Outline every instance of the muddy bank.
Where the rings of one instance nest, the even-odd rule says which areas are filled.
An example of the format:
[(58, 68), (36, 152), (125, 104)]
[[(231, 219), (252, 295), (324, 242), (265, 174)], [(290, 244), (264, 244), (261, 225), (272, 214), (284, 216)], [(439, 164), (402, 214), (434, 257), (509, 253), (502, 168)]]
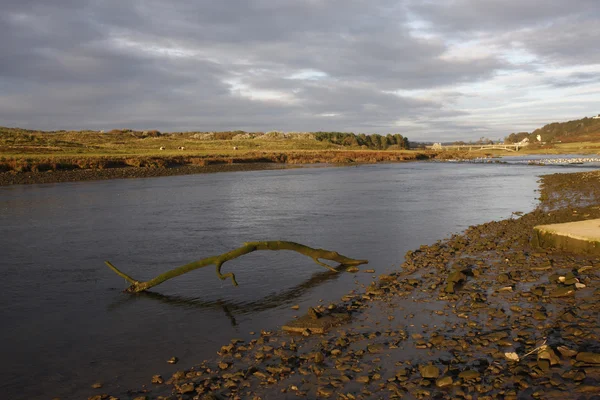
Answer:
[[(322, 334), (303, 333), (261, 332), (250, 342), (235, 340), (223, 344), (215, 358), (169, 376), (150, 376), (145, 388), (131, 391), (126, 398), (212, 399), (221, 398), (327, 398), (350, 399), (390, 398), (507, 399), (600, 398), (600, 258), (532, 247), (530, 241), (534, 225), (600, 218), (600, 171), (553, 175), (543, 177), (540, 206), (532, 213), (506, 220), (471, 227), (461, 234), (409, 252), (398, 273), (376, 276), (369, 287), (356, 288), (334, 304), (316, 305), (308, 314), (317, 319), (330, 314), (350, 316), (351, 320)], [(90, 389), (92, 399), (109, 398), (101, 389)]]
[(115, 156), (101, 156), (73, 158), (63, 158), (59, 157), (32, 159), (22, 157), (6, 159), (0, 156), (0, 186), (23, 184), (52, 183), (109, 179), (138, 178), (220, 172), (276, 169), (325, 164), (342, 166), (356, 164), (415, 161), (419, 160), (456, 158), (461, 159), (474, 158), (465, 152), (415, 152), (411, 153), (388, 151), (291, 151), (289, 152), (271, 152), (249, 153), (234, 157), (221, 155), (205, 156), (137, 156), (133, 157)]
[(201, 166), (192, 165), (171, 167), (130, 167), (98, 169), (57, 170), (41, 172), (10, 172), (0, 173), (0, 186), (4, 186), (22, 184), (35, 184), (69, 182), (113, 179), (144, 178), (208, 173), (242, 171), (248, 171), (291, 168), (285, 164), (265, 163), (250, 163), (246, 164), (220, 164)]

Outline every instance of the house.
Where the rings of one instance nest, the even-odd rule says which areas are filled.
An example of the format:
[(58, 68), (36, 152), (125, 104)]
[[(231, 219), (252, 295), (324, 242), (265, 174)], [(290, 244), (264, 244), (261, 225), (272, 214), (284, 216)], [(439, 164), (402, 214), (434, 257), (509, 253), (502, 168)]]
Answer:
[(596, 115), (598, 116), (591, 117), (594, 119), (600, 119), (600, 114)]

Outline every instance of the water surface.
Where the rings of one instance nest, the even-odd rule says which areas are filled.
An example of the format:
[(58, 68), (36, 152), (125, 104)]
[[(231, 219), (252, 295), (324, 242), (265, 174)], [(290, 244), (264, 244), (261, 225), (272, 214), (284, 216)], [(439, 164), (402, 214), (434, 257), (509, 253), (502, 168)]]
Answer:
[[(223, 271), (236, 271), (239, 288), (216, 278), (213, 267), (195, 271), (156, 287), (153, 294), (136, 296), (122, 293), (127, 284), (102, 264), (107, 259), (137, 279), (147, 279), (176, 266), (236, 248), (247, 240), (288, 240), (337, 251), (349, 257), (368, 259), (376, 274), (398, 270), (406, 251), (457, 233), (474, 224), (511, 217), (512, 211), (529, 211), (535, 207), (538, 175), (558, 170), (543, 166), (406, 163), (351, 167), (241, 172), (156, 178), (4, 187), (0, 188), (0, 270), (2, 274), (0, 348), (2, 356), (0, 395), (10, 399), (85, 398), (97, 392), (89, 387), (96, 381), (106, 382), (102, 392), (124, 395), (125, 390), (147, 384), (154, 373), (168, 374), (213, 356), (220, 346), (233, 337), (250, 339), (250, 332), (277, 328), (298, 313), (289, 307), (298, 303), (302, 310), (321, 301), (330, 302), (373, 279), (372, 274), (332, 274), (305, 257), (291, 252), (256, 252), (224, 265)], [(182, 361), (175, 367), (164, 362), (175, 354)]]

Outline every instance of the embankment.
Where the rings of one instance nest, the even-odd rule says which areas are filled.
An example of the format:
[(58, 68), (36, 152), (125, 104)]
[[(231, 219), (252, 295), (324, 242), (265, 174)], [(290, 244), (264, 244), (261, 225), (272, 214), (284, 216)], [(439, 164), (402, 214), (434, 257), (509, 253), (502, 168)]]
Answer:
[(238, 156), (196, 156), (192, 155), (178, 156), (107, 156), (72, 158), (68, 157), (34, 158), (21, 157), (0, 159), (0, 186), (19, 184), (49, 183), (128, 178), (140, 178), (205, 173), (283, 168), (293, 165), (326, 163), (335, 164), (392, 162), (401, 162), (439, 158), (468, 158), (468, 154), (441, 152), (367, 151), (308, 151), (244, 153)]

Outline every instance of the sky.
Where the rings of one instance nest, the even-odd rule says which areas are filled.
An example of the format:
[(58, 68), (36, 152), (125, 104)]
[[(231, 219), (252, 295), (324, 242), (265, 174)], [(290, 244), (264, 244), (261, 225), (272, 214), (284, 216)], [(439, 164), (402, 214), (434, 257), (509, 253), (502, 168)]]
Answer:
[(340, 131), (360, 133), (399, 133), (414, 141), (474, 140), (484, 137), (496, 140), (513, 132), (531, 131), (547, 123), (593, 116), (600, 113), (600, 1), (592, 0), (125, 0), (2, 0), (0, 18), (0, 125), (44, 130), (124, 128), (169, 131)]

